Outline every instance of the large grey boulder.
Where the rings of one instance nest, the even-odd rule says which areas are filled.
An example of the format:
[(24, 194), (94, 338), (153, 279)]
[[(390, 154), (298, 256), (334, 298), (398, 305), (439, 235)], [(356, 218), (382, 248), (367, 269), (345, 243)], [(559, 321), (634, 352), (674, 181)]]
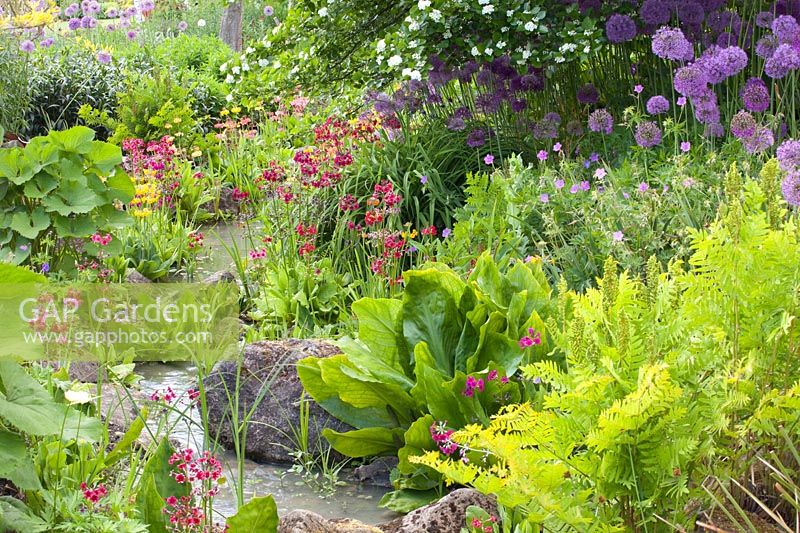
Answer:
[(473, 489), (464, 488), (455, 490), (436, 502), (411, 512), (388, 523), (376, 526), (384, 533), (459, 533), (462, 527), (466, 527), (466, 516), (467, 508), (471, 506), (480, 507), (490, 514), (498, 517), (498, 511), (496, 501), (493, 497), (486, 496)]
[(318, 514), (311, 511), (301, 510), (294, 510), (281, 517), (278, 528), (278, 533), (382, 533), (380, 529), (349, 519), (327, 519)]
[[(303, 389), (295, 368), (297, 361), (310, 356), (327, 357), (340, 353), (337, 348), (323, 341), (312, 340), (289, 339), (278, 341), (261, 341), (245, 346), (240, 374), (240, 389), (238, 395), (238, 416), (241, 421), (256, 403), (257, 404), (248, 423), (245, 456), (253, 460), (266, 462), (289, 463), (294, 460), (290, 453), (298, 448), (293, 435), (300, 429), (300, 401), (303, 396)], [(237, 370), (236, 361), (226, 361), (219, 364), (205, 381), (207, 396), (209, 425), (211, 437), (217, 438), (224, 447), (233, 448), (233, 433), (231, 429), (231, 405), (234, 401)], [(324, 427), (346, 432), (352, 428), (332, 417), (318, 405), (306, 397), (310, 403), (309, 430), (308, 444), (313, 452), (318, 442), (326, 443), (321, 434)]]

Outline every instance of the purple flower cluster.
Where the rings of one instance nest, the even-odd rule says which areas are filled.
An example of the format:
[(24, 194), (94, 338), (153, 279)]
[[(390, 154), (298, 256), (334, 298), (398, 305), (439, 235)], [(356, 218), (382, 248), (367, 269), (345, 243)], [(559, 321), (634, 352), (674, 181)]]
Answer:
[(596, 133), (611, 134), (613, 130), (614, 121), (612, 115), (605, 109), (597, 109), (590, 114), (588, 121), (588, 126), (591, 131)]
[(800, 69), (800, 52), (794, 46), (787, 44), (781, 44), (775, 50), (771, 57), (766, 61), (764, 70), (767, 75), (775, 79), (780, 79), (786, 76), (791, 71)]
[(753, 135), (747, 138), (743, 139), (743, 143), (747, 152), (753, 154), (763, 152), (774, 144), (774, 136), (772, 132), (769, 128), (763, 126), (759, 126)]
[(781, 187), (782, 193), (787, 203), (796, 207), (800, 206), (800, 170), (794, 170), (796, 171), (789, 172), (786, 177), (782, 180)]
[(652, 39), (651, 48), (654, 54), (661, 58), (676, 61), (690, 61), (694, 56), (692, 44), (686, 38), (683, 32), (679, 28), (661, 27), (655, 34)]
[(620, 43), (629, 41), (635, 38), (637, 34), (636, 24), (630, 16), (615, 13), (608, 18), (606, 25), (606, 35), (610, 43)]
[(768, 89), (763, 80), (759, 78), (749, 78), (740, 92), (740, 96), (746, 110), (757, 113), (764, 112), (768, 110), (770, 106), (770, 97)]
[(702, 66), (697, 64), (693, 64), (677, 69), (674, 78), (674, 87), (677, 92), (686, 97), (697, 97), (704, 93), (708, 88), (708, 81), (706, 73)]
[(579, 88), (577, 92), (577, 99), (579, 103), (584, 104), (594, 104), (598, 102), (599, 98), (599, 93), (595, 86), (591, 83), (587, 83)]
[(800, 40), (800, 26), (794, 17), (787, 15), (782, 15), (776, 18), (775, 18), (771, 25), (772, 31), (780, 44), (793, 44)]
[(635, 139), (638, 145), (644, 148), (649, 148), (660, 144), (662, 137), (662, 131), (654, 121), (642, 121), (637, 127), (635, 133)]
[(715, 47), (712, 46), (706, 50), (696, 63), (704, 70), (708, 83), (717, 84), (741, 72), (748, 65), (748, 58), (746, 52), (737, 46), (730, 46), (725, 48)]
[(694, 117), (700, 122), (704, 124), (712, 124), (720, 122), (720, 111), (718, 106), (717, 95), (712, 89), (706, 88), (702, 93), (691, 98), (691, 100), (694, 110)]
[(655, 26), (660, 26), (668, 23), (671, 18), (671, 12), (669, 3), (662, 0), (645, 0), (640, 8), (639, 13), (642, 20), (647, 24)]
[(653, 115), (657, 115), (665, 113), (669, 110), (670, 106), (669, 101), (665, 97), (660, 95), (657, 95), (650, 98), (646, 103), (646, 109), (649, 114)]
[(788, 139), (779, 146), (777, 150), (776, 155), (782, 170), (789, 172), (800, 170), (800, 140)]
[(754, 117), (748, 111), (740, 111), (731, 119), (730, 126), (730, 131), (736, 138), (745, 139), (754, 135), (758, 126)]

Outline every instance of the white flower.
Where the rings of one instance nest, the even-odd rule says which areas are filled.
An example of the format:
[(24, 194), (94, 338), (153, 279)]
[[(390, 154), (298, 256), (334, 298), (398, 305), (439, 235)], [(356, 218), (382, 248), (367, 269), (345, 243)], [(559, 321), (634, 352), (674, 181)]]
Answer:
[(482, 10), (482, 14), (487, 15), (493, 13), (495, 9), (493, 5), (489, 4), (484, 6)]
[(251, 47), (249, 47), (246, 49), (246, 53), (249, 54), (255, 52), (255, 49)]
[(412, 80), (420, 81), (421, 79), (421, 74), (419, 70), (412, 70), (409, 76)]
[(241, 69), (242, 67), (242, 71), (249, 71), (250, 69), (250, 67), (248, 63), (243, 63)]
[(419, 28), (419, 22), (417, 21), (413, 21), (409, 23), (409, 30), (412, 31), (417, 31)]
[(442, 35), (444, 39), (450, 39), (452, 36), (452, 34), (450, 30), (448, 30)]
[(486, 55), (492, 55), (493, 51), (493, 49), (491, 48), (486, 48), (484, 51)]
[(223, 73), (227, 70), (227, 63), (228, 62), (224, 63), (219, 67), (220, 72)]
[(440, 10), (435, 9), (430, 13), (430, 18), (436, 22), (439, 22), (442, 18), (442, 14)]
[(323, 8), (319, 9), (318, 14), (320, 17), (327, 17), (328, 15), (328, 11), (327, 7), (321, 7)]
[(514, 10), (507, 10), (506, 14), (508, 18), (514, 17), (513, 16), (515, 12)]
[(471, 50), (471, 54), (474, 56), (478, 56), (480, 53), (480, 52), (477, 47), (474, 46)]
[(424, 10), (431, 6), (431, 0), (419, 0), (418, 3), (418, 7), (420, 10)]
[(279, 60), (275, 60), (273, 64), (273, 68), (278, 69), (280, 69), (282, 66), (281, 62)]
[(203, 19), (199, 19), (197, 22), (197, 26), (200, 27), (205, 27), (206, 25), (206, 21)]
[(479, 4), (482, 5), (488, 4), (490, 0), (479, 0)]
[(523, 59), (526, 59), (530, 58), (531, 54), (532, 53), (528, 50), (524, 50), (522, 54)]
[(535, 27), (535, 24), (531, 21), (530, 21), (526, 23), (524, 27), (525, 29), (526, 30), (530, 32), (534, 31)]
[(506, 42), (502, 41), (501, 41), (497, 43), (496, 47), (501, 50), (506, 47)]
[(395, 54), (389, 58), (387, 62), (388, 66), (392, 67), (396, 67), (402, 63), (402, 59), (400, 55)]
[(591, 51), (591, 47), (588, 45), (584, 47), (583, 51), (587, 54)]
[(259, 67), (266, 67), (269, 63), (270, 62), (266, 59), (262, 58), (263, 59), (259, 59), (258, 62)]
[(562, 56), (558, 56), (555, 58), (555, 62), (557, 63), (561, 63), (565, 62), (566, 59)]
[(73, 404), (85, 404), (90, 402), (93, 398), (91, 394), (85, 390), (75, 389), (71, 389), (64, 392), (64, 397), (68, 403)]
[(228, 102), (232, 102), (233, 100), (233, 96), (232, 94), (228, 94), (226, 97), (226, 101)]
[(410, 40), (408, 44), (409, 48), (416, 48), (418, 45), (418, 41), (416, 40)]
[(382, 53), (386, 48), (386, 43), (384, 39), (380, 39), (382, 40), (379, 40), (376, 46), (376, 49), (378, 53)]
[(502, 26), (504, 27), (501, 27), (501, 32), (504, 33), (508, 31), (510, 29), (506, 26)]
[(232, 69), (232, 73), (237, 75), (240, 74), (241, 70), (239, 66), (234, 66)]
[(225, 82), (229, 84), (235, 83), (234, 82), (234, 76), (230, 74), (229, 73), (226, 77)]

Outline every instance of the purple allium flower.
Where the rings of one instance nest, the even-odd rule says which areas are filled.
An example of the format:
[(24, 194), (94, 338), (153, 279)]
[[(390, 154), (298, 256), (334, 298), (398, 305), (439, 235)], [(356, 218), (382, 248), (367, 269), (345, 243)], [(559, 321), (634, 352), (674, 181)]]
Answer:
[(682, 24), (691, 25), (698, 25), (702, 24), (705, 18), (705, 10), (697, 1), (691, 0), (684, 0), (683, 2), (679, 2), (676, 4), (678, 19)]
[(635, 38), (637, 33), (636, 25), (632, 18), (627, 15), (623, 15), (615, 13), (608, 18), (606, 25), (606, 35), (610, 43), (620, 43), (629, 41)]
[(579, 193), (580, 188), (579, 184), (576, 183), (572, 185), (569, 190), (570, 194), (576, 194), (578, 191)]
[(71, 4), (65, 9), (63, 13), (65, 17), (70, 18), (77, 14), (80, 8), (77, 3), (72, 3), (74, 4)]
[(730, 30), (737, 32), (741, 29), (741, 18), (737, 13), (727, 10), (710, 13), (707, 18), (707, 25), (717, 34)]
[(84, 16), (81, 20), (81, 27), (85, 29), (90, 29), (95, 28), (97, 24), (97, 20), (93, 17), (89, 16)]
[(689, 97), (693, 97), (701, 95), (708, 87), (708, 80), (705, 72), (701, 65), (693, 64), (679, 68), (675, 73), (674, 80), (674, 87), (676, 91), (682, 95)]
[(590, 114), (588, 121), (588, 126), (591, 131), (596, 133), (611, 134), (613, 130), (614, 121), (612, 115), (605, 109), (597, 109)]
[(447, 128), (452, 131), (462, 131), (466, 128), (466, 124), (463, 118), (458, 117), (454, 116), (447, 119)]
[(795, 18), (789, 15), (781, 15), (774, 20), (771, 26), (773, 32), (780, 44), (794, 44), (800, 37), (800, 26)]
[(274, 9), (273, 7), (268, 5), (264, 7), (263, 12), (265, 17), (272, 17), (274, 14)]
[(484, 163), (487, 165), (492, 165), (494, 162), (495, 157), (491, 154), (487, 154), (484, 158)]
[(642, 193), (643, 193), (647, 192), (650, 188), (649, 184), (646, 182), (642, 182), (638, 185), (637, 190)]
[(756, 48), (755, 46), (756, 55), (764, 59), (768, 59), (772, 57), (778, 45), (777, 40), (774, 35), (769, 34), (763, 37), (756, 42)]
[(776, 154), (781, 169), (788, 172), (800, 169), (800, 140), (790, 139), (786, 139), (778, 148)]
[(571, 136), (579, 136), (583, 134), (583, 126), (579, 120), (573, 119), (567, 123), (566, 128), (566, 133)]
[(690, 61), (694, 56), (692, 44), (686, 38), (681, 30), (677, 28), (661, 27), (655, 34), (652, 39), (651, 47), (654, 54), (662, 58), (677, 61)]
[(730, 131), (736, 138), (743, 139), (751, 136), (755, 133), (757, 126), (758, 126), (754, 117), (748, 111), (740, 111), (732, 117), (730, 124)]
[(524, 99), (514, 99), (511, 103), (511, 108), (514, 113), (519, 113), (526, 109), (527, 105), (527, 101)]
[(114, 8), (110, 8), (106, 13), (107, 18), (118, 18), (119, 14), (118, 10)]
[(38, 45), (42, 48), (48, 48), (54, 44), (54, 38), (50, 37), (43, 40)]
[(726, 31), (719, 34), (715, 42), (718, 47), (723, 49), (734, 45), (738, 42), (738, 37), (731, 32)]
[(137, 35), (137, 32), (133, 30), (131, 30), (126, 33), (126, 37), (130, 40), (132, 40), (136, 39)]
[(561, 190), (565, 186), (565, 182), (564, 180), (559, 178), (554, 181), (554, 186), (557, 190)]
[(646, 109), (649, 114), (653, 115), (657, 115), (665, 113), (670, 109), (670, 103), (664, 96), (660, 95), (656, 95), (648, 99), (646, 103)]
[(725, 130), (721, 123), (714, 123), (710, 124), (706, 124), (704, 131), (704, 137), (714, 137), (719, 138), (725, 136)]
[(740, 92), (740, 96), (744, 104), (745, 109), (749, 111), (759, 113), (768, 110), (770, 106), (770, 96), (767, 86), (761, 78), (749, 78)]
[(622, 231), (616, 231), (612, 233), (612, 238), (613, 242), (622, 242), (624, 239), (624, 235)]
[(694, 115), (697, 120), (704, 124), (720, 123), (720, 111), (718, 106), (716, 93), (712, 90), (707, 88), (699, 95), (692, 97), (692, 102), (694, 109)]
[(645, 0), (642, 4), (639, 13), (642, 20), (647, 24), (655, 26), (660, 26), (668, 23), (671, 17), (671, 11), (669, 2), (662, 0)]
[(19, 47), (21, 51), (28, 53), (32, 52), (35, 50), (36, 46), (31, 40), (25, 40), (23, 41), (22, 41)]
[(745, 148), (747, 152), (753, 154), (762, 152), (766, 150), (774, 144), (774, 136), (771, 130), (765, 127), (758, 127), (753, 135), (742, 140)]
[(544, 116), (542, 120), (559, 126), (562, 120), (561, 115), (555, 112), (549, 112), (544, 115)]
[(599, 94), (595, 86), (591, 83), (587, 83), (579, 88), (577, 92), (577, 99), (579, 103), (584, 104), (595, 104), (599, 99)]
[(98, 52), (96, 57), (98, 61), (99, 62), (103, 64), (108, 64), (110, 63), (112, 58), (110, 53), (102, 50)]
[(81, 26), (81, 19), (77, 18), (71, 18), (68, 22), (68, 28), (73, 31), (77, 30), (82, 27)]
[(786, 76), (789, 72), (800, 68), (800, 54), (796, 48), (788, 44), (780, 44), (777, 48), (771, 58), (766, 61), (764, 70), (767, 75), (774, 79), (780, 79)]
[(178, 24), (177, 28), (179, 32), (185, 32), (188, 28), (188, 24), (186, 21), (182, 21)]
[(655, 121), (642, 121), (637, 127), (635, 133), (635, 139), (638, 145), (644, 148), (649, 148), (657, 145), (661, 142), (662, 136), (662, 132)]
[(782, 181), (781, 188), (784, 198), (788, 204), (796, 207), (800, 205), (800, 171), (796, 170), (787, 174), (787, 175)]
[(476, 129), (469, 133), (466, 143), (468, 147), (477, 148), (484, 145), (486, 141), (486, 135), (484, 131), (480, 129)]
[(775, 18), (773, 13), (769, 11), (762, 11), (757, 14), (755, 19), (755, 23), (757, 27), (764, 28), (770, 28)]
[(541, 203), (549, 203), (549, 194), (545, 193), (542, 193), (539, 198)]
[(548, 152), (545, 150), (540, 150), (537, 154), (537, 158), (541, 161), (546, 161), (548, 157)]
[(688, 141), (684, 141), (680, 143), (680, 150), (684, 153), (688, 153), (691, 149), (691, 143)]
[(730, 46), (726, 48), (712, 48), (706, 53), (697, 62), (704, 71), (708, 82), (712, 84), (720, 83), (726, 79), (739, 73), (747, 66), (748, 60), (747, 54), (742, 49), (737, 46)]

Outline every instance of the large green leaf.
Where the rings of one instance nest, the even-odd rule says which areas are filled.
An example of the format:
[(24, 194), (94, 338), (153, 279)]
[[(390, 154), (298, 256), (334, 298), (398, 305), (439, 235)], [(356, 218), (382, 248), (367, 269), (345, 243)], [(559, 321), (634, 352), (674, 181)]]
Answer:
[(86, 237), (94, 233), (98, 227), (91, 213), (72, 216), (64, 216), (57, 214), (52, 215), (54, 228), (60, 237), (77, 237), (81, 238)]
[(45, 436), (61, 436), (65, 439), (81, 439), (91, 441), (100, 441), (103, 426), (98, 419), (83, 414), (63, 404), (55, 402), (47, 391), (17, 363), (6, 359), (0, 361), (0, 377), (3, 385), (4, 393), (0, 393), (0, 416), (21, 431), (32, 435)]
[(168, 533), (167, 519), (163, 511), (165, 505), (164, 498), (157, 489), (154, 477), (151, 474), (140, 481), (136, 501), (136, 506), (139, 512), (141, 520), (147, 525), (149, 533)]
[(464, 291), (465, 285), (456, 274), (432, 269), (419, 270), (404, 273), (406, 288), (403, 295), (403, 330), (407, 345), (412, 352), (418, 343), (426, 341), (439, 371), (452, 376), (455, 370), (454, 356), (463, 327), (462, 319), (458, 310), (461, 296)]
[(122, 153), (119, 147), (109, 143), (95, 140), (91, 142), (91, 148), (86, 156), (96, 168), (105, 174), (109, 173), (118, 165), (122, 164)]
[(136, 497), (136, 503), (144, 521), (148, 524), (150, 533), (156, 532), (160, 533), (169, 531), (167, 516), (161, 511), (164, 507), (164, 499), (170, 496), (182, 497), (188, 495), (190, 489), (188, 485), (177, 483), (171, 474), (171, 467), (168, 462), (173, 451), (168, 439), (164, 438), (153, 451), (142, 472), (140, 487)]
[(48, 280), (42, 275), (25, 268), (4, 263), (0, 263), (0, 283), (44, 283)]
[(483, 294), (497, 309), (506, 310), (510, 301), (511, 297), (513, 293), (511, 285), (506, 278), (503, 277), (490, 254), (485, 253), (480, 256), (475, 267), (470, 275), (470, 281), (474, 282)]
[(374, 378), (368, 380), (379, 380), (399, 386), (406, 390), (410, 389), (414, 383), (410, 378), (406, 376), (402, 369), (388, 363), (381, 357), (373, 352), (359, 340), (355, 340), (348, 337), (344, 337), (335, 343), (347, 357), (351, 363), (363, 372), (372, 376)]
[(112, 201), (117, 200), (123, 203), (127, 203), (135, 196), (135, 187), (129, 175), (119, 166), (107, 179), (106, 184), (109, 188), (109, 200)]
[(48, 136), (63, 150), (83, 154), (89, 153), (92, 149), (92, 142), (95, 137), (95, 132), (89, 128), (84, 126), (77, 126), (67, 130), (61, 131), (51, 131)]
[(31, 179), (38, 170), (26, 157), (24, 151), (20, 148), (15, 148), (0, 149), (0, 179), (5, 178), (17, 185), (21, 185)]
[(5, 532), (22, 533), (37, 533), (51, 530), (48, 524), (40, 518), (34, 515), (32, 511), (21, 501), (10, 496), (0, 496), (0, 530)]
[(376, 426), (385, 427), (393, 427), (397, 425), (396, 420), (386, 409), (375, 406), (363, 408), (357, 408), (341, 400), (338, 394), (338, 387), (334, 384), (328, 384), (323, 379), (320, 364), (323, 359), (311, 357), (299, 361), (296, 366), (296, 370), (305, 390), (314, 400), (318, 404), (336, 418), (356, 428), (363, 428)]
[(352, 304), (352, 310), (358, 320), (359, 333), (358, 339), (370, 349), (371, 353), (380, 358), (382, 362), (391, 367), (410, 374), (411, 365), (402, 335), (402, 320), (401, 315), (403, 306), (401, 301), (396, 299), (384, 299), (362, 298)]
[[(426, 364), (417, 365), (417, 383), (411, 393), (414, 398), (428, 407), (428, 410), (435, 419), (445, 421), (453, 427), (462, 427), (471, 421), (470, 417), (464, 416), (459, 407), (462, 400), (451, 391), (445, 384), (440, 373)], [(424, 349), (424, 344), (417, 349)]]
[(21, 211), (14, 213), (11, 223), (11, 228), (24, 237), (30, 239), (34, 239), (43, 231), (49, 227), (50, 223), (50, 217), (41, 207), (37, 207), (32, 213)]
[(276, 533), (279, 521), (277, 507), (273, 497), (271, 496), (254, 497), (237, 511), (235, 515), (227, 519), (227, 533), (248, 533), (252, 532), (267, 533)]
[(46, 207), (48, 211), (54, 211), (64, 216), (75, 214), (89, 213), (92, 209), (103, 204), (103, 200), (92, 190), (88, 188), (78, 180), (69, 180), (62, 182), (60, 186), (49, 196), (42, 200), (42, 204)]
[(29, 198), (38, 199), (45, 197), (50, 192), (56, 188), (58, 184), (58, 179), (50, 173), (43, 171), (36, 173), (33, 179), (29, 180), (25, 185), (23, 191), (25, 196)]
[(400, 428), (391, 429), (379, 427), (374, 427), (344, 432), (339, 432), (328, 429), (323, 430), (323, 435), (337, 452), (349, 457), (368, 457), (386, 455), (394, 455), (403, 445), (403, 439), (404, 431)]
[(28, 449), (25, 440), (21, 435), (4, 430), (0, 430), (0, 479), (8, 479), (18, 488), (24, 490), (41, 490), (41, 485), (36, 473), (35, 467), (28, 453)]

